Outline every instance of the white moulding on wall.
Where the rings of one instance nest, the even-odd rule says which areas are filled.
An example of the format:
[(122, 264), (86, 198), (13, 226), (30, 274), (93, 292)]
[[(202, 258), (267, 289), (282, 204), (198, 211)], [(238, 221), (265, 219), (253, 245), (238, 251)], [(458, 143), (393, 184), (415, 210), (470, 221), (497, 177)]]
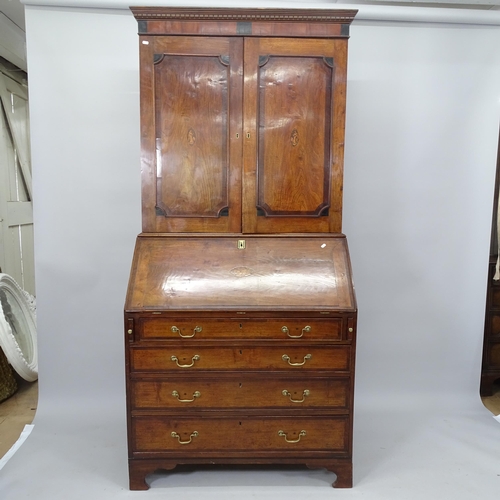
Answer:
[(34, 308), (26, 294), (19, 286), (12, 277), (6, 274), (0, 274), (0, 346), (3, 350), (9, 362), (17, 373), (24, 379), (30, 382), (37, 380), (38, 376), (37, 337)]

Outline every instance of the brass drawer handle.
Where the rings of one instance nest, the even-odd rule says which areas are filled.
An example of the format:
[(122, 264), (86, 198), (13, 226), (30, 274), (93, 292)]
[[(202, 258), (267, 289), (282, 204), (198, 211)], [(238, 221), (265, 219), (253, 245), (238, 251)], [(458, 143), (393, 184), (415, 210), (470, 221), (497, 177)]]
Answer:
[(302, 430), (299, 432), (298, 439), (294, 440), (290, 440), (288, 439), (286, 434), (283, 430), (279, 430), (278, 433), (278, 434), (280, 437), (284, 437), (286, 442), (289, 443), (298, 443), (301, 439), (301, 437), (306, 436), (306, 431), (304, 430)]
[(199, 391), (195, 391), (193, 394), (193, 399), (180, 399), (180, 397), (178, 391), (174, 390), (172, 393), (172, 396), (178, 399), (179, 402), (184, 403), (189, 403), (195, 401), (195, 399), (201, 396), (201, 394)]
[(187, 365), (183, 365), (179, 364), (178, 358), (175, 355), (171, 356), (171, 360), (176, 363), (178, 367), (184, 368), (188, 368), (194, 366), (195, 362), (200, 359), (200, 356), (196, 354), (192, 358), (192, 363)]
[(311, 326), (307, 325), (302, 330), (302, 331), (300, 335), (291, 335), (287, 326), (282, 326), (281, 331), (282, 329), (282, 332), (287, 334), (290, 338), (300, 338), (302, 337), (304, 333), (309, 332), (312, 330)]
[(299, 400), (293, 399), (291, 393), (285, 389), (285, 390), (282, 391), (282, 395), (286, 397), (287, 395), (292, 403), (300, 403), (304, 402), (306, 397), (310, 395), (310, 391), (307, 389), (304, 390), (302, 399)]
[(202, 327), (200, 326), (195, 326), (195, 328), (193, 330), (193, 334), (191, 335), (183, 335), (178, 327), (174, 325), (174, 326), (171, 327), (171, 331), (174, 333), (178, 333), (182, 338), (190, 338), (194, 337), (196, 333), (200, 333), (202, 331)]
[(292, 363), (290, 362), (290, 358), (288, 355), (284, 354), (283, 353), (282, 358), (283, 360), (289, 362), (287, 363), (291, 366), (303, 366), (307, 360), (311, 359), (313, 355), (309, 354), (305, 355), (304, 358), (303, 362), (297, 363)]
[(171, 437), (179, 439), (178, 440), (179, 444), (184, 445), (189, 444), (192, 442), (192, 438), (197, 437), (198, 435), (198, 431), (194, 431), (191, 433), (188, 441), (181, 441), (181, 436), (180, 438), (179, 434), (174, 431), (171, 432)]

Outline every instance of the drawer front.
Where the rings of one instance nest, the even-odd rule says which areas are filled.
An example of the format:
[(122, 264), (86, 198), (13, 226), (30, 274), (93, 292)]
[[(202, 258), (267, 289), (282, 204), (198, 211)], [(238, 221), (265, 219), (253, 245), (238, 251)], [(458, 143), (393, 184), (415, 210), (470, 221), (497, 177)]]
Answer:
[(172, 452), (178, 454), (208, 450), (212, 453), (222, 452), (227, 453), (242, 451), (249, 451), (291, 453), (309, 450), (322, 450), (347, 454), (349, 445), (348, 432), (349, 419), (346, 415), (337, 417), (301, 418), (272, 417), (240, 418), (190, 418), (132, 417), (132, 438), (133, 452), (152, 453)]
[(278, 347), (274, 346), (264, 347), (208, 347), (204, 346), (182, 347), (143, 348), (139, 347), (131, 348), (130, 356), (131, 370), (136, 371), (154, 372), (167, 371), (227, 370), (261, 370), (265, 369), (276, 370), (327, 370), (350, 371), (350, 346), (306, 346), (302, 347), (285, 345)]
[(492, 343), (489, 348), (489, 368), (500, 368), (500, 343)]
[[(492, 286), (491, 291), (491, 307), (494, 309), (500, 309), (500, 286)], [(499, 283), (494, 281), (493, 284), (495, 285)]]
[(138, 322), (139, 339), (148, 340), (163, 340), (168, 339), (179, 340), (179, 338), (200, 340), (223, 339), (252, 339), (256, 338), (279, 339), (287, 340), (292, 339), (316, 340), (320, 339), (331, 340), (342, 340), (343, 318), (331, 318), (324, 320), (292, 318), (274, 319), (252, 319), (218, 320), (203, 318), (196, 319), (174, 318), (140, 318)]
[(491, 328), (490, 335), (493, 336), (500, 336), (500, 314), (492, 314), (491, 317)]
[(205, 378), (174, 378), (164, 381), (131, 381), (131, 406), (135, 409), (146, 409), (211, 408), (280, 408), (323, 407), (333, 409), (348, 409), (350, 380), (349, 378), (280, 378), (233, 378), (224, 380)]

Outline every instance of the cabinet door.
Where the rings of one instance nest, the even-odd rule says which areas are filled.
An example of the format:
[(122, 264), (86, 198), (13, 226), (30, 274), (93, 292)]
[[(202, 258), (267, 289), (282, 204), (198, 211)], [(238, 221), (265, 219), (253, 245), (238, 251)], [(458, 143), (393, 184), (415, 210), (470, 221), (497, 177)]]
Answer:
[(143, 232), (241, 232), (242, 92), (242, 40), (237, 38), (207, 37), (161, 37), (143, 36), (141, 42), (141, 132), (143, 223)]
[(244, 141), (243, 232), (251, 233), (300, 232), (341, 232), (342, 190), (347, 40), (258, 38), (245, 38)]

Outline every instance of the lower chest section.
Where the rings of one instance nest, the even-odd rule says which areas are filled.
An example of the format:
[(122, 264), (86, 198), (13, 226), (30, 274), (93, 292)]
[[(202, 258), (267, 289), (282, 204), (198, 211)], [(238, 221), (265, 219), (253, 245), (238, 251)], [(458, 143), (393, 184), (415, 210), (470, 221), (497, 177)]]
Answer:
[(255, 457), (304, 456), (350, 457), (352, 445), (352, 424), (356, 315), (352, 312), (338, 313), (327, 318), (314, 314), (282, 316), (269, 314), (241, 319), (230, 315), (206, 318), (188, 314), (161, 315), (149, 313), (126, 314), (128, 423), (129, 427), (129, 455), (131, 459), (180, 456), (191, 457)]

